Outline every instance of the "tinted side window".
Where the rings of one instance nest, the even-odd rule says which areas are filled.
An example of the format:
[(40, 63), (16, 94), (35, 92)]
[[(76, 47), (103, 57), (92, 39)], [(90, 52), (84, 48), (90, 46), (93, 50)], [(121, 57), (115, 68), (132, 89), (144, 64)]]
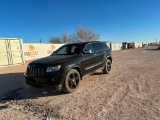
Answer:
[(104, 50), (109, 48), (106, 43), (101, 43), (101, 45)]
[(94, 49), (92, 44), (88, 44), (85, 48), (84, 51), (92, 50), (90, 51), (94, 53)]
[(60, 50), (59, 50), (57, 54), (67, 54), (67, 50), (69, 50), (67, 48), (69, 47), (64, 47)]
[(103, 50), (100, 43), (93, 43), (93, 45), (96, 53), (97, 52)]
[(82, 44), (68, 44), (70, 45), (66, 45), (59, 48), (56, 52), (57, 55), (72, 55), (79, 54), (80, 53), (82, 48)]

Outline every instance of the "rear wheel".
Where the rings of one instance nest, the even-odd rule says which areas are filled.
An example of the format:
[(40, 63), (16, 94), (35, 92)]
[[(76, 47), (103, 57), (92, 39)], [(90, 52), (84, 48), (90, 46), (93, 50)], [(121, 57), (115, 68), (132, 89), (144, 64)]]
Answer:
[(80, 76), (79, 72), (75, 69), (72, 69), (68, 71), (66, 75), (66, 77), (63, 84), (62, 91), (62, 92), (69, 93), (76, 91), (78, 89), (80, 81)]
[(112, 63), (110, 59), (107, 59), (105, 65), (104, 69), (103, 70), (104, 75), (105, 74), (109, 74), (109, 73), (111, 70), (111, 65)]

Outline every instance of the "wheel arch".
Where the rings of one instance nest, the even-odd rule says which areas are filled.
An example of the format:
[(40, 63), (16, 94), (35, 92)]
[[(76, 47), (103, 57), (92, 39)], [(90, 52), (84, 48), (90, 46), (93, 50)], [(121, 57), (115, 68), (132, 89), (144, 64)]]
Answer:
[(79, 73), (82, 80), (82, 74), (81, 70), (79, 66), (74, 66), (76, 67), (71, 67), (71, 69), (76, 69)]
[(82, 73), (81, 68), (77, 65), (70, 67), (65, 70), (65, 73), (64, 78), (65, 78), (68, 71), (72, 69), (76, 69), (79, 73), (80, 75), (80, 79), (82, 79)]
[(107, 60), (108, 58), (111, 62), (112, 64), (112, 58), (109, 54), (109, 56), (107, 56)]

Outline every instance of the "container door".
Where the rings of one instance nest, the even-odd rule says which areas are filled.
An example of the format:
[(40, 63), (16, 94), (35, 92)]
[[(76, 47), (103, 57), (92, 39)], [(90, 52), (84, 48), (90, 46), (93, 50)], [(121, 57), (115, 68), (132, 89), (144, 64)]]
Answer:
[(23, 62), (23, 55), (22, 57), (23, 53), (22, 52), (21, 41), (17, 39), (18, 40), (10, 40), (10, 46), (11, 60), (11, 64), (14, 64), (12, 65), (17, 64), (22, 64)]
[(8, 56), (7, 49), (6, 40), (1, 40), (0, 38), (0, 66), (7, 66), (8, 64)]
[(23, 53), (21, 39), (0, 39), (0, 66), (5, 66), (19, 64), (23, 64)]

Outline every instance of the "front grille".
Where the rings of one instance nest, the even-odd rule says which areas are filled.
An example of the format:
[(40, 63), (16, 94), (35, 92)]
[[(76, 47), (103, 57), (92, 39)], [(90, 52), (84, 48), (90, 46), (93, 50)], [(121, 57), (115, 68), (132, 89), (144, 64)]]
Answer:
[(44, 75), (45, 71), (44, 72), (44, 68), (40, 67), (27, 67), (27, 74), (33, 76), (40, 76)]

